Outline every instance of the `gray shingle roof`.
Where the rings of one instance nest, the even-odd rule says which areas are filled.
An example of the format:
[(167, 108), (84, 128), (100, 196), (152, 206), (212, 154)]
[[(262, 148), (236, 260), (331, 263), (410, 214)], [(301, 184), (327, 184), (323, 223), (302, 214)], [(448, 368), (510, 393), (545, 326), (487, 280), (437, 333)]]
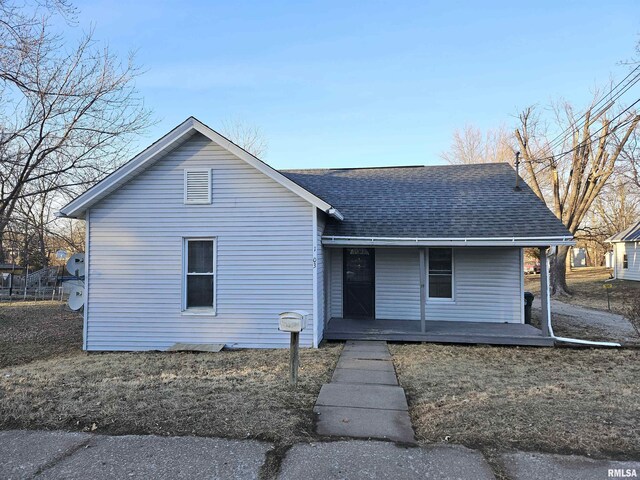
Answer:
[(608, 242), (634, 242), (640, 240), (640, 221), (631, 225), (626, 229), (614, 235), (607, 239)]
[(283, 174), (339, 210), (345, 216), (343, 222), (330, 218), (324, 233), (328, 236), (438, 238), (474, 238), (572, 236), (569, 232), (527, 185), (522, 182), (522, 191), (514, 191), (515, 173), (511, 166), (505, 163), (488, 164), (347, 169), (284, 170)]

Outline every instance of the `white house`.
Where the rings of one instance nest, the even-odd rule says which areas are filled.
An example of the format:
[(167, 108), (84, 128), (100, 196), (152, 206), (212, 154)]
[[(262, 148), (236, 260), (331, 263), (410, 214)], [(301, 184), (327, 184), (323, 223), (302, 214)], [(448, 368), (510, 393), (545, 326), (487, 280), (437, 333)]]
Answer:
[[(303, 346), (317, 346), (322, 339), (377, 338), (381, 339), (536, 345), (552, 345), (546, 321), (539, 330), (524, 323), (523, 247), (539, 247), (544, 265), (548, 246), (573, 244), (572, 236), (526, 185), (514, 190), (515, 172), (508, 164), (277, 171), (191, 117), (108, 177), (61, 209), (60, 215), (85, 219), (87, 228), (84, 348), (88, 350), (164, 350), (176, 343), (220, 343), (239, 348), (288, 346), (288, 334), (278, 331), (278, 313), (291, 309), (311, 311), (311, 322), (300, 336)], [(541, 275), (544, 318), (549, 319), (547, 268)]]
[(640, 241), (640, 222), (637, 222), (626, 229), (610, 237), (606, 241), (612, 244), (613, 250), (613, 258), (614, 278), (620, 279), (640, 281), (640, 247), (638, 244)]

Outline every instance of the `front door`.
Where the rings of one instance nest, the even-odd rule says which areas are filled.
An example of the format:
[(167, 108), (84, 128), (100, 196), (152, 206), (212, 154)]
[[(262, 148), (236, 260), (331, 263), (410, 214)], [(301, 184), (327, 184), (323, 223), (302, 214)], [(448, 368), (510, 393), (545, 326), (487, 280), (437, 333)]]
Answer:
[(371, 319), (375, 318), (375, 250), (364, 248), (345, 248), (343, 256), (344, 260), (344, 311), (343, 316), (346, 318), (366, 318)]

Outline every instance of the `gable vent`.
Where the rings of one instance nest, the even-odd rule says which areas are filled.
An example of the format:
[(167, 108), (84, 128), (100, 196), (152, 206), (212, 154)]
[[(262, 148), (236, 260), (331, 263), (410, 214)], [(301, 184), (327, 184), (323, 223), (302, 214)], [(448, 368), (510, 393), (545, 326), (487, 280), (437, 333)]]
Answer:
[(211, 204), (211, 169), (190, 169), (185, 171), (184, 184), (184, 204)]

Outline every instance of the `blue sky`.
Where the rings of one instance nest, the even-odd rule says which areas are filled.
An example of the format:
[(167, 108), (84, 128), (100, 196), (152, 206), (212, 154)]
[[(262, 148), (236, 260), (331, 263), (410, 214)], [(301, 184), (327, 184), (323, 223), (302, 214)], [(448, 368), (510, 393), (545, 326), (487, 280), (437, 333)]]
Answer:
[(561, 96), (580, 105), (588, 103), (595, 86), (605, 84), (612, 76), (620, 80), (629, 70), (618, 62), (632, 56), (640, 31), (640, 3), (636, 0), (582, 1), (405, 1), (271, 2), (141, 1), (117, 2), (101, 1), (79, 2), (81, 27), (95, 26), (96, 36), (122, 54), (134, 49), (146, 72), (138, 81), (138, 87), (160, 122), (140, 142), (141, 149), (192, 114), (215, 129), (226, 119), (234, 118), (261, 127), (270, 145), (264, 159), (277, 168), (337, 167), (442, 163), (439, 154), (448, 148), (454, 130), (468, 123), (484, 128), (513, 125), (513, 115), (530, 104), (544, 104)]

